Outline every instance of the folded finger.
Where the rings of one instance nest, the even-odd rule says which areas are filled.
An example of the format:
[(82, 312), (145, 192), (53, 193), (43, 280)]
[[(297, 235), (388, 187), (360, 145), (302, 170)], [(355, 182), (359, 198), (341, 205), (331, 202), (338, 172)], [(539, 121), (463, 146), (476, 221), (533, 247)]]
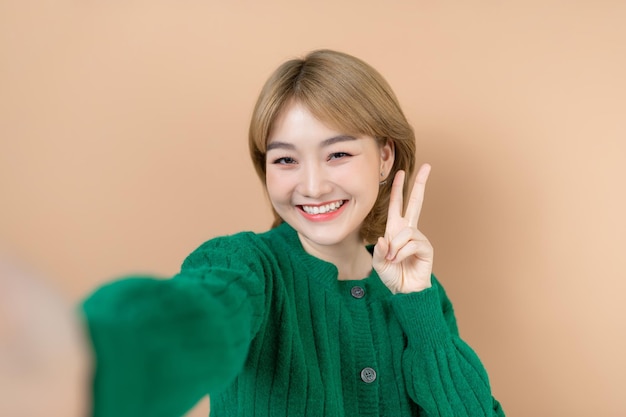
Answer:
[(421, 238), (422, 234), (416, 229), (405, 227), (389, 241), (389, 247), (386, 258), (388, 260), (394, 260), (396, 257), (399, 250), (412, 240), (416, 240)]
[(423, 260), (427, 261), (433, 259), (433, 247), (427, 239), (421, 240), (412, 240), (402, 247), (396, 254), (395, 258), (393, 259), (393, 263), (398, 263), (402, 262), (411, 256), (415, 256)]

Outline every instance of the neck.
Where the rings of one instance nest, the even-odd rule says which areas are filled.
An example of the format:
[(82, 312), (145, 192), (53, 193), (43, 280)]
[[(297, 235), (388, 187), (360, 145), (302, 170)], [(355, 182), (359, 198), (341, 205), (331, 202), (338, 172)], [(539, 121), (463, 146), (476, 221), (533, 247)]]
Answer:
[(358, 279), (365, 278), (370, 274), (372, 267), (372, 258), (365, 246), (363, 241), (358, 237), (354, 239), (347, 240), (335, 245), (320, 245), (311, 242), (299, 234), (298, 234), (301, 244), (307, 253), (325, 261), (333, 264), (337, 267), (339, 280)]

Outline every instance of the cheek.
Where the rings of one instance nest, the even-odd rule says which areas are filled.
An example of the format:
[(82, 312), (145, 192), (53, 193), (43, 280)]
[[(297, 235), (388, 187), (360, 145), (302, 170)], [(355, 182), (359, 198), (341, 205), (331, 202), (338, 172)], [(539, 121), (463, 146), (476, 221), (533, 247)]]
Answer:
[(266, 187), (269, 198), (274, 202), (280, 200), (284, 200), (290, 192), (291, 187), (289, 177), (288, 175), (281, 175), (281, 173), (271, 169), (266, 172)]
[(375, 203), (379, 192), (380, 186), (379, 184), (381, 180), (380, 173), (377, 163), (367, 163), (362, 166), (358, 175), (352, 175), (352, 181), (356, 190), (362, 198), (360, 199), (369, 206), (373, 206)]
[(359, 163), (358, 165), (348, 167), (340, 173), (340, 177), (338, 180), (346, 184), (352, 184), (352, 188), (357, 189), (361, 192), (373, 192), (378, 193), (378, 189), (380, 180), (380, 173), (376, 164), (368, 160)]

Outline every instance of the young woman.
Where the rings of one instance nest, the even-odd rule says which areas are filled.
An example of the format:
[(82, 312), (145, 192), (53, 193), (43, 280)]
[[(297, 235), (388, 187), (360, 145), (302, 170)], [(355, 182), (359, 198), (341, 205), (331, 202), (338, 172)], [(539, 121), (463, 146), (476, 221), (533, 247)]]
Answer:
[(493, 399), (485, 370), (476, 354), (459, 338), (452, 306), (441, 285), (432, 275), (433, 248), (417, 227), (430, 166), (421, 166), (411, 185), (404, 185), (414, 172), (415, 137), (390, 87), (376, 71), (361, 60), (339, 52), (321, 50), (281, 65), (265, 84), (253, 112), (249, 135), (250, 154), (276, 215), (272, 230), (259, 234), (248, 232), (208, 240), (187, 257), (179, 274), (169, 280), (132, 276), (100, 288), (83, 304), (96, 357), (94, 405), (95, 417), (181, 416), (206, 394), (211, 394), (211, 416), (504, 416), (498, 402)]

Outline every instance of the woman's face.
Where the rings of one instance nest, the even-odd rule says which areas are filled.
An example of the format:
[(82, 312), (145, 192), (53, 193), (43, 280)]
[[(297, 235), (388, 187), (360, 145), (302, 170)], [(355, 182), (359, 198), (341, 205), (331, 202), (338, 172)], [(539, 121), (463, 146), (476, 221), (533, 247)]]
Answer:
[(295, 229), (305, 245), (324, 246), (339, 245), (348, 242), (360, 242), (359, 232), (362, 223), (377, 199), (380, 180), (386, 178), (393, 163), (393, 148), (388, 144), (382, 147), (370, 136), (355, 137), (329, 127), (321, 122), (304, 106), (297, 102), (291, 102), (276, 118), (268, 140), (266, 163), (266, 183), (269, 197), (274, 208), (281, 218)]

